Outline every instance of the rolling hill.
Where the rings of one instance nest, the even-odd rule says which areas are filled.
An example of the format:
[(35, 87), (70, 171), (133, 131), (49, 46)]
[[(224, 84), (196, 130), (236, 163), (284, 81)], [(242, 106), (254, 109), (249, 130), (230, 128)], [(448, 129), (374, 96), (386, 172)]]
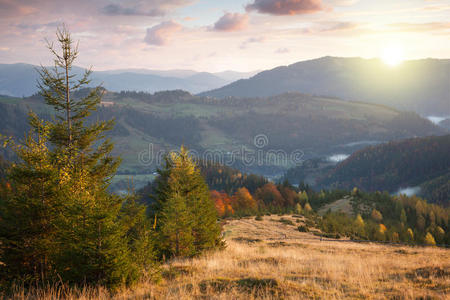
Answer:
[(239, 80), (221, 88), (202, 93), (203, 96), (220, 97), (268, 97), (288, 92), (300, 92), (315, 95), (322, 95), (333, 96), (348, 100), (367, 102), (386, 105), (402, 110), (414, 111), (422, 115), (429, 115), (446, 116), (450, 115), (450, 59), (427, 59), (406, 61), (394, 68), (387, 66), (378, 59), (324, 57), (319, 59), (299, 62), (288, 66), (282, 66), (262, 72), (248, 79)]
[[(116, 119), (116, 127), (110, 134), (115, 144), (115, 154), (119, 154), (125, 159), (120, 170), (120, 174), (151, 174), (161, 158), (161, 153), (184, 144), (204, 158), (235, 167), (243, 171), (271, 176), (280, 175), (287, 169), (308, 158), (319, 157), (345, 152), (349, 154), (363, 147), (368, 143), (377, 143), (416, 136), (441, 135), (448, 133), (448, 131), (413, 113), (402, 112), (383, 106), (358, 102), (352, 102), (297, 93), (289, 93), (267, 98), (230, 98), (222, 99), (194, 96), (184, 91), (171, 91), (151, 94), (132, 92), (105, 92), (104, 103), (91, 119)], [(19, 98), (0, 97), (0, 133), (21, 137), (27, 129), (26, 113), (29, 107), (46, 119), (51, 118), (53, 113), (45, 106), (39, 97)]]

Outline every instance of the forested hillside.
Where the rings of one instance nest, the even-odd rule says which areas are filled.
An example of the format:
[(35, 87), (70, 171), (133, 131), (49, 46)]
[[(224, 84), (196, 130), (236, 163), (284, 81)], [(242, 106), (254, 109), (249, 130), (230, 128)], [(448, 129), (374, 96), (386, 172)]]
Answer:
[(450, 157), (450, 135), (408, 139), (369, 147), (355, 153), (341, 163), (320, 181), (320, 185), (349, 189), (356, 187), (369, 191), (386, 190), (390, 192), (395, 192), (401, 188), (421, 186), (427, 199), (434, 202), (449, 204), (449, 191)]
[[(233, 98), (219, 99), (195, 96), (183, 91), (169, 91), (152, 94), (132, 92), (116, 93), (105, 91), (102, 104), (90, 117), (90, 121), (115, 119), (116, 125), (113, 131), (108, 134), (116, 144), (114, 153), (122, 155), (123, 163), (119, 171), (123, 174), (149, 173), (149, 167), (155, 169), (157, 165), (155, 160), (139, 161), (139, 154), (148, 152), (151, 144), (152, 154), (178, 148), (182, 143), (201, 155), (208, 151), (219, 151), (222, 162), (228, 158), (229, 153), (233, 153), (231, 164), (243, 171), (271, 175), (281, 174), (285, 170), (302, 160), (314, 157), (332, 155), (336, 153), (350, 153), (363, 147), (368, 143), (378, 143), (407, 137), (446, 134), (446, 129), (437, 126), (413, 113), (400, 112), (384, 106), (319, 97), (296, 93), (285, 94), (268, 98)], [(30, 108), (46, 120), (51, 120), (51, 113), (45, 107), (42, 100), (39, 96), (24, 98), (0, 98), (0, 131), (7, 135), (22, 136), (28, 127), (26, 114)], [(261, 162), (251, 165), (243, 163), (243, 150), (256, 151), (263, 151), (263, 158)], [(285, 155), (280, 159), (271, 161), (266, 155), (270, 151)], [(264, 146), (260, 148), (255, 146), (255, 136), (263, 137)], [(301, 154), (296, 162), (291, 159), (291, 153)], [(81, 97), (89, 91), (77, 91), (75, 97)]]

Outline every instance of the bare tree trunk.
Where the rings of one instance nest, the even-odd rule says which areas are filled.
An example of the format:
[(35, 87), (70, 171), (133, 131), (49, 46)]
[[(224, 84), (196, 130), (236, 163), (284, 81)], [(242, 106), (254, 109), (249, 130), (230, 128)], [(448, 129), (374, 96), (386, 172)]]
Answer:
[(177, 229), (176, 234), (176, 256), (179, 256), (180, 252), (179, 254), (180, 251), (179, 250), (179, 232)]
[(71, 116), (70, 97), (69, 78), (69, 74), (68, 57), (66, 53), (65, 55), (65, 66), (66, 94), (66, 116), (68, 124), (68, 146), (70, 147), (72, 143), (72, 135), (71, 126), (72, 128), (71, 120)]

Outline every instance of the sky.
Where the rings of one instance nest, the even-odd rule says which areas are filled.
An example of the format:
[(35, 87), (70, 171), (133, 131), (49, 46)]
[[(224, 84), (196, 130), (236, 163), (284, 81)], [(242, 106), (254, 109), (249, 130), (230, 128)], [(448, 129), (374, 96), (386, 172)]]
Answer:
[(245, 71), (261, 70), (324, 56), (358, 57), (371, 58), (389, 55), (391, 49), (401, 50), (401, 59), (440, 58), (450, 58), (450, 0), (124, 0), (0, 0), (0, 63), (15, 63), (19, 62), (48, 65), (52, 62), (44, 39), (54, 40), (56, 28), (64, 23), (78, 42), (80, 54), (76, 64), (83, 67), (92, 66), (94, 70), (128, 69), (133, 68), (156, 69), (189, 69), (198, 71), (217, 72), (226, 70)]

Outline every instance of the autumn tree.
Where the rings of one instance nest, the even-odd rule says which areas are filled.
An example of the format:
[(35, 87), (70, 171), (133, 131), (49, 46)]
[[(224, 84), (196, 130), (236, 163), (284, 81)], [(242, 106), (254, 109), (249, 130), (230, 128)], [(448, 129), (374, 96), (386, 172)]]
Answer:
[(232, 205), (235, 211), (239, 211), (245, 213), (251, 213), (249, 214), (255, 213), (258, 208), (257, 202), (256, 201), (250, 193), (247, 188), (243, 187), (237, 190), (234, 194), (232, 198)]
[(277, 187), (277, 186), (272, 183), (268, 183), (263, 186), (262, 187), (257, 189), (255, 193), (255, 198), (257, 199), (267, 207), (284, 207), (284, 199)]
[(436, 245), (436, 242), (432, 234), (428, 232), (427, 233), (425, 237), (425, 240), (424, 241), (426, 245), (430, 245), (432, 246)]
[(234, 211), (231, 205), (231, 199), (227, 193), (223, 192), (219, 192), (215, 190), (210, 191), (211, 200), (215, 203), (215, 207), (217, 212), (220, 217), (229, 216), (231, 216), (234, 212)]
[(308, 203), (307, 202), (304, 206), (304, 211), (308, 213), (312, 211), (312, 208), (310, 204)]
[(383, 218), (381, 212), (376, 209), (373, 209), (371, 213), (371, 217), (374, 221), (379, 223), (381, 222)]

